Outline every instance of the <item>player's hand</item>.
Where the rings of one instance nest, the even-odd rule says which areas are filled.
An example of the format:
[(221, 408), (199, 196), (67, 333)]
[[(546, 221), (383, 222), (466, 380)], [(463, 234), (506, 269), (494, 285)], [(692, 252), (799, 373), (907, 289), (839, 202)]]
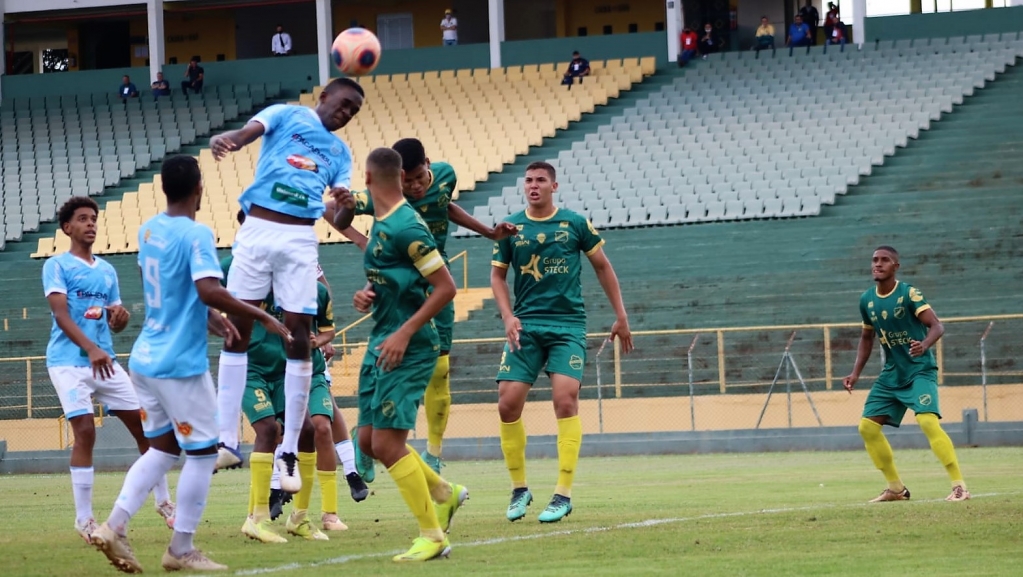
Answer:
[(324, 344), (320, 349), (324, 356), (325, 362), (329, 362), (336, 354), (335, 348), (333, 347), (332, 343), (328, 342), (329, 343)]
[(858, 380), (859, 376), (854, 374), (850, 374), (843, 379), (843, 387), (851, 394)]
[(376, 348), (379, 354), (376, 365), (386, 372), (397, 368), (400, 364), (403, 358), (409, 342), (410, 337), (406, 335), (404, 331), (398, 330), (390, 336)]
[(910, 343), (910, 349), (909, 349), (911, 357), (917, 357), (921, 356), (926, 353), (927, 349), (921, 341), (911, 340)]
[(375, 292), (370, 288), (365, 288), (356, 292), (353, 297), (353, 305), (356, 310), (361, 313), (367, 313), (371, 311), (375, 296)]
[(345, 187), (335, 187), (328, 192), (333, 199), (337, 207), (342, 207), (351, 210), (355, 210), (356, 206), (354, 195)]
[(505, 327), (505, 332), (510, 351), (513, 352), (521, 348), (519, 340), (519, 335), (522, 330), (521, 323), (517, 317), (511, 317), (504, 321)]
[(130, 314), (125, 307), (118, 305), (114, 305), (106, 307), (108, 318), (108, 323), (112, 331), (116, 333), (120, 332), (126, 328), (130, 318)]
[(210, 140), (210, 148), (216, 161), (222, 160), (228, 153), (233, 152), (239, 149), (237, 144), (223, 134), (214, 136)]
[(497, 241), (517, 235), (519, 231), (515, 225), (509, 222), (502, 222), (493, 228), (493, 234), (491, 240)]
[(88, 354), (88, 358), (93, 371), (93, 378), (105, 379), (112, 378), (114, 373), (113, 361), (109, 355), (99, 347), (93, 347)]
[(285, 325), (269, 314), (264, 313), (263, 317), (260, 319), (260, 323), (266, 328), (267, 332), (279, 335), (289, 343), (294, 340), (290, 330)]
[(609, 340), (619, 339), (622, 352), (626, 354), (630, 353), (634, 348), (631, 332), (627, 318), (622, 318), (615, 321), (611, 329), (611, 333)]

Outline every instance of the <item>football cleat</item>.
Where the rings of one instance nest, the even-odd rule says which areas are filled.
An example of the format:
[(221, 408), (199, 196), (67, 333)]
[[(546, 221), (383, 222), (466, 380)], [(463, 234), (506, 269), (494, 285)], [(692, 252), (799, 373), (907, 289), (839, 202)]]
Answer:
[(944, 500), (954, 502), (964, 501), (970, 499), (971, 497), (970, 493), (961, 485), (957, 485), (953, 487), (952, 491), (949, 496)]
[(241, 468), (243, 461), (242, 455), (237, 448), (228, 447), (223, 443), (219, 443), (215, 471), (223, 469), (232, 469)]
[(302, 487), (302, 482), (298, 472), (298, 458), (294, 453), (288, 452), (284, 452), (275, 462), (276, 468), (280, 475), (280, 486), (283, 491), (294, 494), (300, 491)]
[(517, 488), (513, 490), (510, 503), (507, 510), (507, 516), (508, 520), (513, 522), (523, 518), (526, 514), (527, 507), (532, 503), (533, 497), (527, 488)]
[(909, 500), (911, 495), (909, 490), (904, 486), (902, 491), (898, 492), (893, 491), (887, 488), (877, 497), (869, 501), (872, 503), (896, 501)]
[(270, 523), (268, 519), (258, 521), (252, 516), (248, 516), (241, 530), (243, 534), (251, 539), (265, 543), (287, 543), (287, 539), (277, 534), (269, 527)]
[(570, 498), (558, 494), (554, 494), (546, 508), (539, 516), (538, 520), (542, 523), (550, 523), (557, 522), (570, 515), (573, 509)]
[(420, 562), (449, 556), (451, 551), (450, 541), (445, 537), (442, 542), (434, 542), (424, 537), (420, 537), (415, 539), (411, 548), (407, 551), (392, 558), (396, 562)]
[(142, 568), (135, 556), (127, 538), (119, 535), (104, 522), (91, 535), (91, 543), (106, 556), (112, 565), (120, 571), (127, 573), (142, 573)]
[(228, 570), (227, 566), (215, 562), (206, 557), (201, 551), (194, 549), (185, 554), (180, 557), (175, 557), (168, 548), (164, 553), (162, 560), (162, 566), (167, 571), (187, 570), (196, 571), (215, 571)]
[(286, 522), (286, 530), (291, 534), (309, 540), (329, 541), (329, 537), (313, 525), (307, 517), (306, 511), (302, 511), (296, 510), (291, 513)]

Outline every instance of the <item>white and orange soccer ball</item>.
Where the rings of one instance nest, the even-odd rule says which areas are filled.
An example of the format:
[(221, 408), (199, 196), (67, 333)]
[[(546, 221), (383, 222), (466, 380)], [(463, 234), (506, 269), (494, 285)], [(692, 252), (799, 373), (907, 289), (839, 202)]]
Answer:
[(374, 70), (380, 61), (381, 51), (381, 44), (374, 33), (364, 28), (351, 28), (344, 31), (337, 36), (332, 45), (331, 56), (334, 66), (343, 73), (349, 76), (360, 76), (368, 74)]

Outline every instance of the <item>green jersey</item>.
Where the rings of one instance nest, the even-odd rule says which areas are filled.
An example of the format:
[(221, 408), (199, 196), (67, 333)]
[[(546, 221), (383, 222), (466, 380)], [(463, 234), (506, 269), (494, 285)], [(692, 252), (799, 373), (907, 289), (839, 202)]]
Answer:
[[(286, 349), (283, 339), (277, 334), (270, 335), (261, 323), (255, 322), (253, 327), (247, 352), (248, 360), (248, 373), (255, 374), (269, 381), (282, 379), (286, 368)], [(318, 312), (315, 320), (316, 330), (322, 332), (334, 329), (333, 309), (329, 291), (322, 283), (318, 283)], [(274, 317), (283, 322), (284, 311), (274, 304), (274, 297), (271, 291), (260, 305), (262, 309), (270, 311)], [(313, 375), (326, 372), (326, 364), (322, 352), (315, 348), (312, 352)], [(221, 260), (223, 275), (221, 283), (225, 287), (227, 276), (234, 258), (230, 255)]]
[[(364, 255), (365, 276), (372, 284), (375, 295), (372, 314), (375, 325), (371, 332), (368, 348), (370, 354), (375, 354), (377, 346), (398, 329), (421, 308), (426, 300), (430, 285), (426, 278), (446, 265), (426, 224), (420, 214), (406, 202), (402, 202), (386, 215), (375, 218)], [(436, 355), (439, 350), (438, 335), (432, 321), (426, 324), (410, 339), (406, 356), (412, 356), (421, 351)]]
[(604, 242), (588, 219), (570, 210), (558, 208), (553, 215), (542, 220), (529, 217), (524, 211), (512, 215), (505, 220), (515, 225), (520, 232), (516, 235), (496, 242), (493, 250), (492, 265), (501, 268), (512, 268), (515, 273), (514, 290), (515, 295), (514, 314), (522, 322), (530, 321), (540, 324), (559, 326), (585, 327), (586, 319), (581, 286), (581, 253), (590, 256), (600, 249)]
[(860, 298), (860, 311), (864, 328), (873, 329), (879, 338), (885, 354), (885, 365), (879, 382), (886, 382), (895, 388), (909, 386), (915, 376), (923, 372), (937, 370), (933, 351), (929, 350), (919, 357), (911, 357), (910, 352), (910, 341), (924, 341), (929, 330), (918, 318), (920, 314), (931, 308), (920, 291), (908, 284), (898, 281), (891, 292), (881, 296), (876, 288), (868, 289)]
[[(457, 183), (456, 175), (453, 169), (449, 164), (442, 162), (432, 162), (430, 165), (431, 183), (423, 197), (417, 200), (406, 199), (409, 203), (421, 216), (434, 238), (437, 249), (447, 261), (445, 249), (449, 227), (448, 206)], [(356, 209), (356, 214), (367, 215), (374, 215), (373, 201), (367, 192), (355, 193)]]

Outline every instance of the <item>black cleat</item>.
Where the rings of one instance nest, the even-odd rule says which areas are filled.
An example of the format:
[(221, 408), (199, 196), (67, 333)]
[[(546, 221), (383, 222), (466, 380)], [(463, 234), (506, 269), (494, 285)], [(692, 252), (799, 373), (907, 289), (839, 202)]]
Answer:
[(358, 472), (353, 471), (345, 476), (345, 478), (349, 486), (352, 499), (356, 502), (360, 502), (366, 499), (369, 494), (369, 490), (366, 484)]
[(270, 506), (270, 518), (273, 522), (282, 515), (284, 505), (292, 501), (293, 495), (280, 489), (271, 489), (269, 504)]

